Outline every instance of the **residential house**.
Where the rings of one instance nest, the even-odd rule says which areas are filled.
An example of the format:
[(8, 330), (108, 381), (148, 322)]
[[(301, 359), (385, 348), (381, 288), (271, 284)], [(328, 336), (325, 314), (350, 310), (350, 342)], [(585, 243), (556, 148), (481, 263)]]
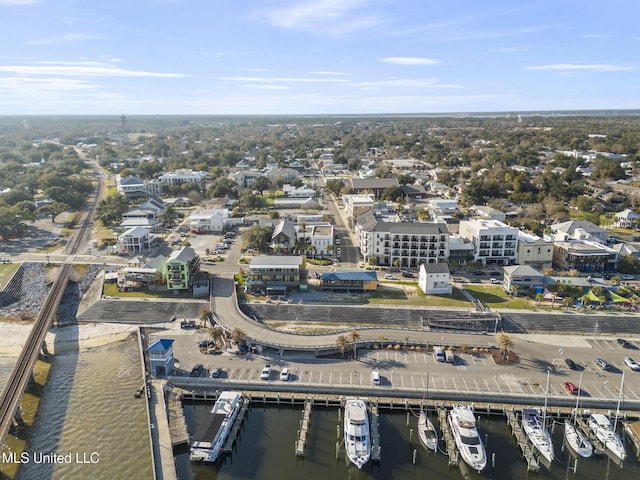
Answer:
[(284, 182), (288, 183), (301, 176), (297, 170), (290, 168), (286, 167), (284, 168), (277, 168), (266, 171), (263, 175), (271, 181), (276, 180), (281, 180)]
[(181, 249), (173, 251), (163, 266), (163, 275), (166, 279), (167, 290), (186, 290), (191, 289), (192, 285), (200, 266), (200, 260), (194, 249), (190, 247), (182, 247)]
[(570, 220), (570, 221), (554, 224), (550, 226), (551, 229), (555, 236), (554, 240), (564, 240), (568, 238), (583, 240), (587, 240), (604, 244), (608, 242), (610, 235), (608, 231), (586, 220)]
[(228, 209), (223, 208), (221, 209), (206, 209), (195, 212), (189, 216), (189, 224), (192, 229), (196, 229), (203, 230), (207, 232), (222, 232), (227, 224), (229, 219), (230, 214)]
[(615, 225), (620, 228), (634, 228), (639, 224), (638, 219), (640, 219), (640, 214), (635, 213), (632, 209), (626, 209), (622, 211), (615, 214), (616, 221)]
[(242, 170), (229, 174), (229, 178), (235, 182), (237, 186), (238, 191), (250, 188), (257, 178), (263, 174), (257, 170), (252, 169), (250, 170)]
[(291, 290), (307, 291), (308, 287), (308, 274), (306, 264), (306, 258), (303, 256), (257, 256), (252, 258), (248, 267), (245, 286), (245, 291), (253, 294), (257, 293), (273, 295), (284, 295)]
[(283, 191), (286, 197), (301, 198), (313, 198), (315, 195), (315, 191), (308, 185), (304, 185), (297, 187), (287, 184), (283, 185)]
[(118, 236), (118, 245), (120, 250), (132, 253), (148, 251), (152, 246), (155, 240), (155, 236), (147, 229), (142, 227), (134, 227), (125, 231), (125, 232)]
[(430, 213), (430, 216), (433, 220), (446, 222), (451, 220), (454, 215), (461, 213), (461, 209), (457, 201), (453, 200), (439, 198), (428, 201), (428, 209)]
[(396, 177), (390, 178), (349, 178), (349, 186), (354, 194), (361, 194), (372, 193), (376, 198), (380, 198), (384, 191), (389, 188), (394, 188), (400, 186)]
[(446, 224), (438, 223), (383, 222), (378, 220), (371, 212), (367, 212), (357, 218), (355, 229), (356, 239), (365, 261), (380, 265), (417, 268), (420, 263), (436, 263), (445, 262), (449, 255), (449, 232)]
[(515, 295), (526, 295), (530, 293), (542, 293), (545, 276), (538, 270), (527, 265), (504, 266), (504, 276), (503, 285), (505, 292)]
[(333, 247), (334, 239), (334, 228), (329, 222), (321, 222), (319, 223), (311, 223), (299, 224), (296, 228), (297, 233), (298, 245), (308, 246), (307, 256), (326, 255), (330, 253)]
[(472, 242), (468, 240), (466, 241), (458, 236), (456, 235), (450, 235), (449, 240), (449, 254), (448, 263), (452, 266), (462, 266), (474, 260), (474, 246)]
[(297, 235), (295, 225), (291, 222), (287, 220), (282, 220), (274, 228), (269, 246), (270, 252), (277, 254), (293, 254), (297, 243)]
[(517, 258), (516, 263), (520, 265), (527, 265), (541, 270), (552, 267), (553, 261), (553, 252), (554, 248), (553, 243), (535, 235), (521, 231), (517, 232)]
[(148, 357), (152, 375), (158, 377), (163, 377), (171, 375), (173, 373), (175, 360), (174, 361), (173, 339), (158, 339), (149, 346), (146, 351)]
[(333, 272), (324, 272), (321, 277), (320, 286), (320, 290), (336, 292), (361, 293), (376, 292), (378, 285), (378, 281), (376, 271), (335, 271)]
[(459, 236), (464, 239), (472, 242), (474, 246), (474, 260), (480, 262), (484, 265), (506, 265), (515, 264), (517, 257), (517, 240), (519, 230), (496, 220), (469, 220), (460, 222)]
[(473, 205), (469, 210), (474, 212), (478, 218), (484, 219), (495, 220), (503, 223), (506, 219), (506, 214), (503, 212), (494, 208), (487, 206), (477, 206)]
[(450, 295), (452, 292), (452, 286), (450, 282), (450, 273), (449, 266), (445, 263), (423, 263), (420, 267), (419, 272), (418, 285), (423, 292), (428, 295)]
[(295, 208), (311, 210), (314, 209), (322, 209), (322, 206), (316, 201), (312, 198), (295, 198), (282, 197), (274, 199), (274, 209), (285, 208)]
[(116, 190), (123, 195), (129, 200), (136, 200), (149, 197), (150, 195), (147, 189), (147, 182), (146, 182), (139, 178), (134, 176), (129, 176), (122, 178), (117, 173), (116, 178)]

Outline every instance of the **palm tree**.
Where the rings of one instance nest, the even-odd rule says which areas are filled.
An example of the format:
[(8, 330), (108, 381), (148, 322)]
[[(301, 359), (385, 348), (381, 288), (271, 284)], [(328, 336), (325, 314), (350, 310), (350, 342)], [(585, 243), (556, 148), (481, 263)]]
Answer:
[(237, 327), (236, 326), (231, 333), (231, 338), (236, 344), (240, 345), (245, 343), (246, 333), (242, 328)]
[(545, 267), (542, 271), (543, 275), (548, 276), (552, 276), (554, 271), (553, 268), (549, 267)]
[(380, 340), (380, 348), (383, 349), (384, 347), (384, 342), (388, 339), (382, 334), (378, 336), (378, 340)]
[(563, 297), (563, 302), (565, 305), (566, 309), (570, 308), (569, 307), (573, 302), (574, 301), (572, 297), (565, 297), (564, 299)]
[(206, 328), (207, 332), (208, 332), (211, 340), (217, 349), (219, 348), (221, 343), (224, 343), (224, 331), (221, 326), (216, 326), (212, 328)]
[(206, 323), (212, 313), (210, 308), (204, 305), (199, 308), (198, 314), (198, 318), (200, 322), (201, 326), (206, 326)]
[(353, 344), (354, 359), (357, 358), (357, 344), (359, 340), (361, 337), (360, 333), (356, 330), (354, 329), (349, 332), (349, 341)]
[(508, 352), (512, 350), (513, 346), (513, 341), (511, 337), (506, 333), (502, 331), (496, 335), (496, 343), (500, 349), (502, 354), (505, 359), (508, 353)]
[(540, 293), (539, 293), (535, 295), (535, 298), (537, 302), (537, 306), (539, 307), (541, 303), (541, 302), (544, 298), (544, 294)]
[(336, 339), (336, 345), (342, 356), (344, 357), (344, 354), (349, 344), (349, 339), (344, 335), (339, 335)]

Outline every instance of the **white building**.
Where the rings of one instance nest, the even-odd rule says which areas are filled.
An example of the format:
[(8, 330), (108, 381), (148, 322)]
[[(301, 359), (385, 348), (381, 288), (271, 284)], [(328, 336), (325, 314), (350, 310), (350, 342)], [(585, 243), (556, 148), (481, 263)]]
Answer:
[(518, 229), (495, 220), (473, 220), (469, 221), (460, 221), (459, 236), (464, 239), (471, 241), (474, 246), (474, 260), (482, 262), (483, 265), (510, 265), (515, 263), (517, 259), (517, 247)]
[(242, 170), (229, 174), (229, 178), (235, 182), (239, 191), (250, 187), (261, 174), (258, 170)]
[(516, 263), (520, 265), (527, 265), (541, 270), (552, 267), (553, 259), (553, 243), (535, 235), (519, 231), (518, 230), (517, 259)]
[(189, 216), (189, 220), (191, 228), (200, 229), (209, 232), (222, 232), (229, 218), (229, 209), (207, 209), (209, 210), (204, 210), (194, 213)]
[(342, 195), (342, 199), (348, 218), (355, 218), (364, 213), (373, 209), (375, 205), (375, 196), (372, 194), (350, 194), (346, 195)]
[(332, 225), (326, 222), (315, 224), (305, 224), (303, 230), (302, 225), (297, 225), (296, 228), (298, 242), (304, 239), (312, 247), (307, 256), (322, 255), (331, 254), (329, 246), (333, 246), (334, 238), (334, 230)]
[(315, 191), (311, 187), (307, 185), (303, 185), (299, 187), (297, 187), (287, 184), (283, 184), (283, 190), (284, 194), (288, 197), (299, 198), (313, 198), (315, 195)]
[(367, 212), (357, 218), (355, 229), (356, 240), (366, 263), (372, 261), (378, 265), (409, 267), (417, 267), (422, 263), (438, 263), (447, 261), (449, 254), (449, 231), (446, 224), (438, 223), (381, 222), (371, 212)]
[(118, 238), (118, 245), (121, 251), (134, 252), (142, 252), (150, 249), (155, 238), (149, 231), (148, 229), (141, 227), (134, 227), (121, 234)]
[(175, 171), (166, 173), (160, 176), (159, 179), (163, 184), (174, 185), (180, 185), (186, 183), (202, 183), (208, 177), (208, 173), (204, 171), (195, 171), (191, 169), (176, 169)]
[(450, 282), (450, 271), (448, 265), (445, 263), (424, 263), (420, 266), (418, 284), (423, 292), (428, 295), (448, 295), (452, 293), (452, 286)]

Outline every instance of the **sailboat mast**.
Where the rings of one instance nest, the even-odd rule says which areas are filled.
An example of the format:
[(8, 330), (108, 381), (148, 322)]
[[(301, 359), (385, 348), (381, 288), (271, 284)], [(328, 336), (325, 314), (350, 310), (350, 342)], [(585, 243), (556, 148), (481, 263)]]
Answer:
[(616, 413), (616, 417), (614, 421), (614, 429), (613, 427), (614, 432), (616, 431), (617, 427), (617, 423), (619, 415), (620, 407), (623, 395), (624, 383), (624, 379), (626, 371), (623, 370), (623, 375), (622, 375), (620, 391), (617, 406)]
[(543, 413), (543, 427), (546, 431), (546, 420), (547, 416), (546, 414), (548, 397), (549, 389), (549, 377), (550, 373), (548, 369), (547, 372), (547, 381), (546, 386), (545, 399)]
[(577, 421), (578, 409), (579, 401), (581, 393), (581, 384), (583, 373), (582, 371), (580, 374), (579, 381), (578, 390), (577, 394), (575, 411), (574, 418), (574, 425), (575, 425)]

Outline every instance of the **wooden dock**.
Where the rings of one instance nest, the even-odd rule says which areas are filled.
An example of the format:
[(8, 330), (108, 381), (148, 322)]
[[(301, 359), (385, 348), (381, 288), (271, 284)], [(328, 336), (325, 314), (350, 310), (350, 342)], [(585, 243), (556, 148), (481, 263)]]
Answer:
[(455, 444), (455, 442), (447, 420), (447, 411), (445, 407), (440, 405), (436, 405), (440, 428), (441, 430), (446, 444), (447, 454), (449, 458), (449, 466), (457, 466), (459, 463), (459, 453)]
[(624, 431), (628, 439), (629, 439), (632, 450), (637, 458), (640, 459), (640, 421), (633, 422), (624, 422), (623, 425)]
[(379, 412), (378, 405), (375, 401), (370, 404), (371, 415), (370, 422), (371, 451), (371, 460), (376, 462), (380, 462), (381, 455), (380, 436), (378, 426), (379, 428)]
[(297, 456), (304, 456), (304, 454), (307, 438), (308, 433), (310, 428), (311, 416), (313, 402), (309, 400), (305, 401), (302, 419), (300, 423), (300, 428), (298, 431), (298, 439), (295, 445), (295, 451)]
[(598, 440), (595, 434), (589, 426), (588, 421), (588, 417), (578, 416), (576, 419), (576, 425), (589, 440), (592, 444), (593, 450), (594, 455), (602, 455), (606, 454), (606, 448), (604, 444)]
[(527, 464), (527, 470), (530, 472), (538, 472), (540, 468), (540, 465), (534, 453), (534, 447), (528, 442), (528, 437), (522, 428), (517, 414), (513, 409), (505, 411), (507, 423), (522, 455)]
[(168, 391), (167, 398), (167, 417), (172, 446), (174, 448), (177, 446), (184, 444), (189, 444), (190, 438), (187, 429), (182, 403), (182, 395), (179, 389), (173, 389), (173, 388)]
[(249, 400), (243, 395), (241, 400), (242, 404), (238, 415), (235, 420), (231, 430), (224, 444), (223, 451), (228, 454), (232, 452), (233, 445), (238, 435), (239, 430), (243, 423), (248, 410), (249, 404)]

